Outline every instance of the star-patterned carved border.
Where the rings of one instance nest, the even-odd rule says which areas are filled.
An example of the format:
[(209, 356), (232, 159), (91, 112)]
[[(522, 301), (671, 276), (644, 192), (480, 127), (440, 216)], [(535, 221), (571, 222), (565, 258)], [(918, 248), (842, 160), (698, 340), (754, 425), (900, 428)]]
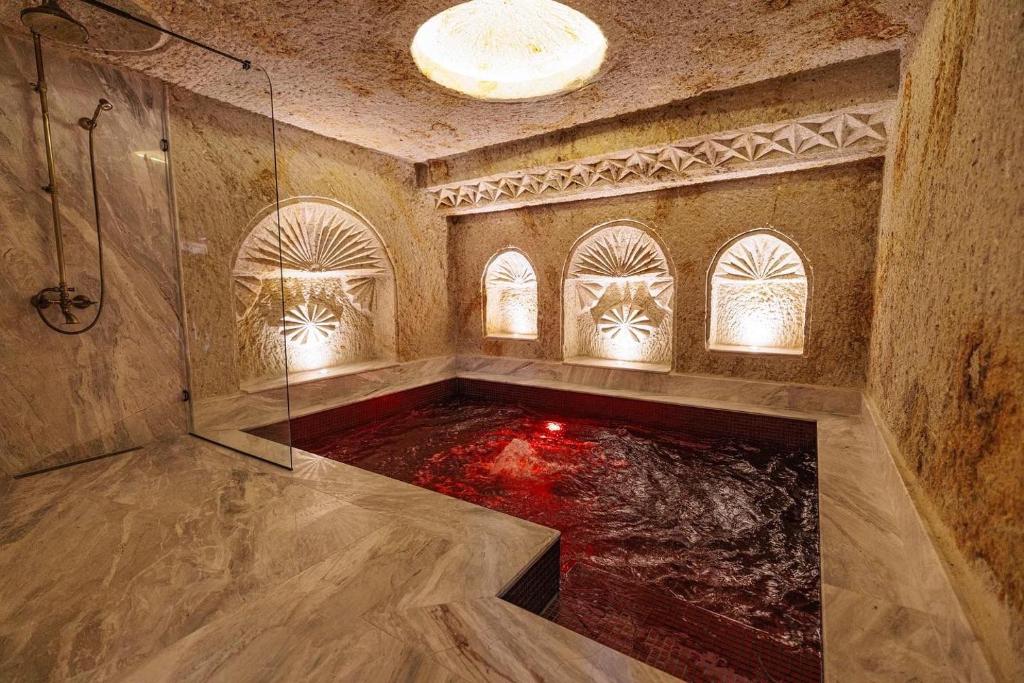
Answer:
[(862, 105), (800, 118), (689, 138), (667, 144), (620, 151), (570, 162), (445, 184), (425, 189), (439, 211), (452, 215), (498, 211), (538, 204), (569, 201), (649, 191), (691, 184), (785, 172), (844, 163), (884, 155), (894, 102), (888, 101)]

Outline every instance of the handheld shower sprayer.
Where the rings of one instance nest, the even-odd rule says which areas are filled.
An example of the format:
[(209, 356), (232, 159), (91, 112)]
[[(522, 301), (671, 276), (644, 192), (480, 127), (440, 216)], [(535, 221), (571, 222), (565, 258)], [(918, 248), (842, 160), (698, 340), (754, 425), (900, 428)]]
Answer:
[[(78, 45), (83, 44), (89, 39), (87, 30), (63, 10), (56, 0), (46, 0), (41, 5), (24, 9), (20, 17), (32, 34), (37, 76), (37, 81), (33, 87), (39, 96), (49, 183), (43, 189), (50, 197), (59, 280), (57, 286), (44, 288), (31, 298), (31, 302), (43, 322), (53, 330), (66, 335), (82, 334), (96, 325), (102, 312), (104, 299), (104, 267), (99, 199), (96, 180), (94, 133), (101, 111), (109, 111), (114, 107), (107, 99), (100, 98), (91, 118), (80, 118), (78, 124), (88, 132), (89, 158), (98, 254), (99, 297), (97, 302), (82, 294), (73, 294), (76, 290), (67, 283), (57, 179), (50, 125), (42, 47), (42, 37)], [(93, 321), (78, 329), (70, 330), (59, 327), (47, 318), (43, 311), (54, 305), (59, 307), (65, 326), (79, 325), (79, 321), (72, 309), (84, 310), (96, 304), (97, 308)]]
[(113, 109), (113, 105), (109, 101), (104, 98), (100, 98), (92, 117), (90, 118), (83, 117), (79, 119), (79, 124), (84, 130), (91, 131), (96, 127), (98, 118), (101, 111), (109, 111)]

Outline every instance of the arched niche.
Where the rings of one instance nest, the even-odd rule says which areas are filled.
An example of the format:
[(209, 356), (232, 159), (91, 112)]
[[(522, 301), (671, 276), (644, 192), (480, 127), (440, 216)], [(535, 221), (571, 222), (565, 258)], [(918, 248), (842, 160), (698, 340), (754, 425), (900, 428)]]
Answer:
[(357, 210), (334, 200), (317, 197), (296, 197), (281, 201), (279, 215), (272, 205), (256, 216), (238, 249), (232, 272), (235, 311), (237, 362), (242, 386), (282, 375), (287, 352), (287, 366), (291, 377), (320, 376), (343, 373), (350, 366), (363, 367), (370, 362), (392, 360), (395, 355), (396, 321), (396, 297), (394, 268), (387, 250), (375, 228)]
[(618, 220), (596, 226), (579, 238), (570, 253), (563, 276), (563, 357), (567, 363), (618, 367), (665, 372), (671, 370), (673, 347), (673, 319), (674, 269), (664, 246), (648, 226), (633, 220)]
[(742, 234), (730, 240), (717, 253), (709, 269), (707, 302), (708, 310), (707, 343), (710, 350), (753, 353), (799, 355), (803, 353), (808, 331), (808, 305), (810, 290), (809, 270), (797, 246), (783, 234), (768, 227)]
[(515, 339), (536, 339), (538, 306), (536, 273), (534, 267), (524, 253), (514, 248), (508, 248), (493, 255), (485, 267), (483, 275), (484, 323), (485, 337)]

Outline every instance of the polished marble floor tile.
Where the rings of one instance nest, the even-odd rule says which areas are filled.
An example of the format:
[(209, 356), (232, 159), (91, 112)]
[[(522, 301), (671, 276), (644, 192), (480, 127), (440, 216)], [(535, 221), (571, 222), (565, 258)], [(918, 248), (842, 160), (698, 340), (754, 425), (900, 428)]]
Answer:
[[(508, 680), (516, 681), (543, 680), (549, 672), (559, 671), (563, 680), (614, 681), (671, 681), (675, 678), (634, 660), (627, 666), (624, 658), (608, 648), (553, 623), (537, 619), (534, 615), (497, 598), (490, 597), (467, 601), (453, 602), (405, 610), (369, 614), (366, 618), (384, 631), (433, 653), (436, 659), (469, 680), (477, 681)], [(612, 662), (621, 662), (619, 666), (606, 666)]]
[[(169, 680), (519, 681), (664, 681), (666, 675), (494, 597), (557, 538), (556, 531), (295, 449), (294, 473), (192, 438), (180, 438), (134, 452), (3, 484), (0, 504), (0, 680)], [(836, 681), (991, 681), (991, 675), (922, 524), (888, 455), (874, 447), (859, 418), (818, 414), (818, 419), (826, 678)]]

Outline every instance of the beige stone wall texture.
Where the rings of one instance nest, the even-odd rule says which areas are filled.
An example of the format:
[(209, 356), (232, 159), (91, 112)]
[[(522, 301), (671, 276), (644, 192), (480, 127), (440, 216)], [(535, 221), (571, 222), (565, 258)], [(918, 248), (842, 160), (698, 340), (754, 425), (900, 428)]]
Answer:
[(1020, 122), (1024, 106), (1024, 12), (1020, 3), (1001, 0), (940, 0), (934, 7), (920, 42), (906, 68), (902, 86), (902, 109), (885, 178), (880, 228), (876, 305), (868, 387), (907, 462), (967, 557), (994, 580), (1002, 599), (1013, 615), (1017, 673), (1024, 676), (1020, 653), (1024, 651), (1024, 345), (1024, 132)]
[[(452, 266), (451, 300), (459, 353), (555, 360), (562, 358), (560, 293), (563, 267), (575, 240), (594, 225), (626, 217), (650, 225), (665, 243), (676, 270), (674, 371), (755, 379), (853, 387), (864, 385), (871, 309), (871, 289), (881, 177), (881, 161), (873, 160), (844, 166), (640, 194), (453, 218), (449, 244)], [(727, 241), (743, 232), (771, 225), (795, 241), (806, 256), (813, 280), (809, 335), (803, 356), (762, 355), (709, 351), (705, 346), (706, 276), (716, 253)], [(535, 341), (483, 339), (481, 317), (481, 273), (490, 256), (508, 245), (522, 249), (537, 268), (539, 299), (539, 338)]]
[(899, 53), (888, 52), (877, 55), (748, 85), (730, 90), (709, 93), (673, 104), (495, 146), (433, 160), (427, 166), (426, 184), (433, 185), (598, 155), (624, 149), (661, 144), (684, 138), (799, 117), (857, 105), (895, 99), (899, 84)]
[[(585, 88), (562, 96), (500, 105), (459, 96), (427, 79), (417, 69), (408, 49), (418, 27), (430, 17), (456, 3), (452, 0), (352, 1), (294, 0), (287, 2), (184, 2), (180, 0), (133, 0), (155, 18), (184, 35), (200, 37), (207, 44), (251, 60), (275, 74), (278, 119), (299, 127), (415, 161), (496, 144), (661, 105), (696, 95), (899, 48), (917, 32), (927, 0), (748, 0), (744, 2), (717, 2), (573, 0), (567, 3), (599, 24), (609, 40), (608, 58), (599, 76)], [(228, 72), (238, 66), (172, 39), (157, 51), (146, 53), (105, 53), (104, 58), (225, 102), (263, 113), (266, 105), (261, 93), (235, 86)], [(67, 9), (91, 28), (94, 44), (122, 47), (139, 30), (80, 2), (68, 2)], [(17, 11), (30, 1), (0, 3), (0, 23), (23, 32)]]
[[(172, 152), (179, 219), (184, 295), (187, 309), (193, 392), (198, 399), (235, 393), (240, 382), (231, 272), (238, 249), (253, 219), (274, 200), (273, 171), (269, 119), (175, 88), (170, 91)], [(277, 130), (278, 164), (281, 200), (301, 196), (324, 197), (346, 204), (364, 215), (379, 233), (395, 265), (397, 293), (397, 357), (403, 361), (449, 353), (451, 347), (448, 323), (446, 224), (415, 185), (415, 167), (390, 157), (279, 123)]]
[[(50, 45), (44, 50), (69, 284), (95, 299), (100, 294), (86, 132), (76, 124), (80, 117), (91, 116), (99, 97), (106, 97), (115, 107), (102, 115), (95, 132), (105, 265), (105, 305), (99, 324), (81, 336), (64, 336), (45, 328), (28, 299), (42, 288), (58, 284), (50, 198), (41, 188), (48, 183), (38, 98), (30, 86), (36, 79), (31, 41), (21, 37), (1, 37), (0, 48), (0, 320), (0, 473), (15, 475), (132, 447), (185, 430), (185, 412), (180, 393), (184, 385), (172, 223), (164, 164), (144, 159), (134, 152), (159, 149), (165, 106), (162, 85), (149, 77), (68, 58)], [(82, 321), (92, 320), (95, 308), (76, 313)]]

